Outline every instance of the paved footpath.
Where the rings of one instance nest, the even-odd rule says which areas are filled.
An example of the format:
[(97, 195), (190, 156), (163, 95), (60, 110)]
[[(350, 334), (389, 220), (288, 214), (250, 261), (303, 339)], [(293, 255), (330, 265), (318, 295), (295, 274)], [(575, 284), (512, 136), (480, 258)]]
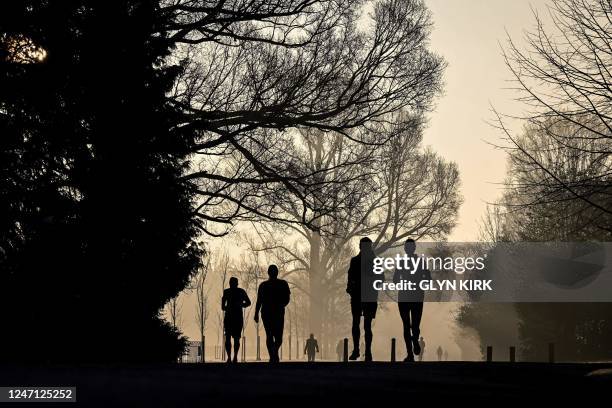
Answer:
[[(528, 404), (535, 402), (594, 402), (612, 396), (612, 364), (570, 364), (450, 362), (397, 363), (379, 362), (367, 363), (359, 362), (345, 363), (323, 362), (318, 363), (290, 362), (273, 365), (265, 363), (253, 363), (230, 365), (219, 363), (160, 365), (68, 366), (1, 366), (0, 371), (0, 386), (77, 386), (77, 406), (161, 406), (165, 407), (184, 406), (213, 407), (260, 402), (271, 402), (270, 406), (311, 406), (315, 408), (326, 406), (366, 406), (382, 408), (379, 404), (403, 400), (408, 407), (410, 401), (433, 402), (463, 402)], [(50, 402), (41, 406), (57, 405)]]

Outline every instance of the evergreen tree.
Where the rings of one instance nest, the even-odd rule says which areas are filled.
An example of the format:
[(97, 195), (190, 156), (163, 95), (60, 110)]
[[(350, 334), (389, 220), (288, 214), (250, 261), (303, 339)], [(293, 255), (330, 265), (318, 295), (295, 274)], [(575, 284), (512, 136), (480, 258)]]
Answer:
[(103, 2), (73, 1), (24, 1), (2, 6), (0, 17), (0, 120), (1, 144), (0, 207), (2, 212), (0, 308), (3, 323), (12, 333), (3, 339), (9, 344), (0, 351), (2, 359), (66, 360), (173, 360), (184, 346), (179, 334), (159, 318), (159, 309), (183, 288), (200, 263), (201, 252), (195, 240), (196, 228), (192, 221), (192, 201), (185, 187), (178, 180), (186, 168), (191, 135), (172, 132), (178, 114), (166, 103), (166, 95), (181, 67), (164, 63), (172, 48), (163, 36), (150, 36), (156, 23), (155, 1), (125, 1)]

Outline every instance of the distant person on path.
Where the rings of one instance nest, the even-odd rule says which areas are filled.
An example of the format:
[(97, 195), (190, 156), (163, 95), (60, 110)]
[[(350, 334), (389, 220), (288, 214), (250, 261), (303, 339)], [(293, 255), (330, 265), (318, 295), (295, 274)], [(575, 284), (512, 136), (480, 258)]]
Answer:
[(442, 361), (443, 350), (442, 349), (440, 345), (437, 350), (438, 361)]
[(309, 338), (306, 341), (306, 342), (304, 350), (304, 354), (307, 354), (308, 360), (308, 362), (314, 362), (315, 360), (315, 354), (319, 352), (319, 348), (317, 340), (314, 338), (314, 334), (311, 333)]
[(449, 355), (447, 350), (444, 350), (444, 360), (447, 361), (448, 361), (448, 357)]
[(247, 294), (243, 289), (238, 287), (238, 279), (232, 276), (229, 281), (230, 287), (223, 291), (222, 300), (222, 309), (224, 313), (225, 348), (228, 357), (227, 362), (232, 362), (231, 355), (231, 339), (234, 338), (234, 353), (233, 362), (236, 363), (242, 334), (243, 324), (243, 309), (251, 305), (251, 302)]
[(343, 361), (344, 355), (344, 343), (343, 339), (340, 339), (337, 345), (336, 350), (338, 361)]
[(426, 344), (423, 337), (421, 336), (419, 340), (419, 344), (421, 349), (421, 351), (419, 355), (419, 361), (423, 361), (424, 356), (425, 352), (425, 348)]
[(275, 265), (270, 265), (268, 269), (269, 280), (260, 283), (258, 290), (254, 320), (258, 323), (260, 310), (266, 335), (266, 344), (271, 362), (280, 362), (279, 351), (282, 343), (285, 307), (289, 304), (290, 298), (290, 291), (288, 283), (284, 280), (278, 278), (278, 267)]
[(371, 327), (372, 321), (376, 317), (378, 293), (373, 287), (373, 281), (382, 277), (373, 273), (373, 265), (375, 256), (371, 239), (365, 237), (360, 240), (360, 253), (351, 259), (348, 272), (347, 287), (346, 291), (350, 296), (350, 301), (352, 317), (352, 328), (353, 350), (349, 358), (351, 360), (357, 360), (360, 355), (359, 343), (360, 337), (360, 329), (361, 315), (364, 319), (365, 355), (363, 361), (372, 361), (371, 345), (373, 336)]
[[(419, 340), (420, 326), (423, 310), (424, 292), (420, 287), (420, 282), (430, 280), (431, 276), (430, 272), (419, 264), (415, 270), (407, 269), (396, 269), (392, 280), (396, 283), (403, 281), (413, 282), (415, 286), (416, 290), (403, 290), (398, 292), (398, 307), (403, 326), (403, 334), (406, 346), (407, 356), (404, 360), (406, 362), (414, 362), (414, 355), (420, 355), (421, 349)], [(404, 245), (404, 248), (407, 256), (415, 259), (416, 243), (414, 239), (407, 239)]]

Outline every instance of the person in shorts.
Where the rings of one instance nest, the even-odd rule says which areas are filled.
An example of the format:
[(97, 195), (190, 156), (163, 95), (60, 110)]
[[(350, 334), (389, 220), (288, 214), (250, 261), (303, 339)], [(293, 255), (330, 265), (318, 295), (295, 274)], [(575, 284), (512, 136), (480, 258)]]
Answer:
[(375, 279), (381, 279), (374, 274), (373, 269), (374, 260), (375, 256), (373, 248), (373, 244), (370, 238), (365, 237), (360, 240), (360, 253), (351, 259), (348, 272), (347, 287), (346, 291), (350, 296), (350, 301), (352, 317), (352, 328), (353, 350), (349, 358), (351, 360), (357, 360), (360, 355), (359, 343), (360, 337), (360, 325), (362, 315), (364, 320), (364, 327), (365, 349), (364, 361), (372, 361), (371, 347), (373, 335), (371, 327), (372, 321), (376, 316), (377, 307), (378, 293), (373, 287), (373, 283)]

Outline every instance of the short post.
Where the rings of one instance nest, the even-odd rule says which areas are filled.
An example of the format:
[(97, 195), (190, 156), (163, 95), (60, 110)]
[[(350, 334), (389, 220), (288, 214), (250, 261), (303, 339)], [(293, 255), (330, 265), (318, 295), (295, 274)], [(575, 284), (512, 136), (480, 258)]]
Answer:
[(550, 363), (554, 363), (555, 361), (555, 352), (554, 343), (549, 343), (548, 348), (548, 362)]
[(344, 338), (343, 341), (343, 360), (344, 362), (348, 362), (348, 338)]
[(291, 360), (292, 352), (292, 338), (290, 333), (289, 338), (289, 343), (288, 341), (289, 349), (288, 357), (289, 361)]
[(511, 346), (509, 349), (509, 360), (512, 364), (513, 363), (516, 361), (516, 350), (514, 346)]
[(261, 336), (257, 335), (256, 344), (256, 360), (259, 361), (261, 360), (260, 353), (260, 337)]
[(246, 360), (246, 338), (244, 335), (242, 338), (242, 362), (245, 362)]
[(493, 350), (492, 346), (487, 346), (486, 357), (486, 361), (488, 362), (492, 362), (493, 358)]
[(390, 360), (391, 362), (395, 362), (396, 360), (396, 340), (397, 339), (393, 338), (391, 340), (391, 355)]

